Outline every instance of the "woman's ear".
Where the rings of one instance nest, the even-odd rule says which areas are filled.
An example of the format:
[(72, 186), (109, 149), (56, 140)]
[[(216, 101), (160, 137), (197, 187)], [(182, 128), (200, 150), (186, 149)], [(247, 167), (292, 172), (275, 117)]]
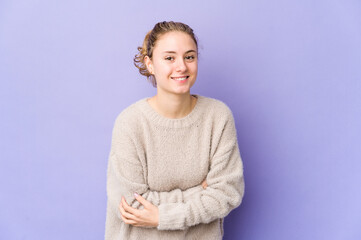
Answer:
[(152, 60), (148, 57), (150, 56), (145, 56), (144, 61), (148, 71), (150, 74), (154, 75)]

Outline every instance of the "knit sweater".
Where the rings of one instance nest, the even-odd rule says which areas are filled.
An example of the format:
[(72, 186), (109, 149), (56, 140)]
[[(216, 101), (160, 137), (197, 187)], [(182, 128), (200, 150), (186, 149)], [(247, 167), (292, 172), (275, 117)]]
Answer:
[[(153, 109), (149, 104), (146, 98), (139, 100), (122, 111), (115, 120), (112, 136), (112, 141), (108, 164), (107, 179), (107, 210), (105, 236), (105, 240), (131, 240), (135, 239), (166, 240), (179, 239), (218, 240), (223, 238), (223, 219), (232, 210), (240, 205), (244, 194), (243, 166), (238, 147), (237, 136), (233, 115), (228, 106), (219, 100), (198, 95), (192, 95), (198, 98), (196, 104), (191, 112), (187, 116), (177, 119), (166, 118)], [(123, 223), (118, 207), (123, 195), (128, 204), (134, 208), (141, 209), (145, 208), (134, 197), (133, 192), (140, 194), (148, 201), (158, 207), (159, 213), (159, 225), (155, 227), (137, 227)], [(208, 186), (205, 190), (201, 184), (205, 178)]]

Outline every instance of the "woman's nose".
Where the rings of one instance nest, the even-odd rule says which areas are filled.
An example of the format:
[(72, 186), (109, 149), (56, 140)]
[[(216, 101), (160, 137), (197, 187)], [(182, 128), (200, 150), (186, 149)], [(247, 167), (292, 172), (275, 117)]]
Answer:
[(184, 59), (178, 59), (177, 63), (175, 64), (177, 64), (176, 69), (176, 71), (183, 72), (187, 70), (187, 67), (184, 61)]

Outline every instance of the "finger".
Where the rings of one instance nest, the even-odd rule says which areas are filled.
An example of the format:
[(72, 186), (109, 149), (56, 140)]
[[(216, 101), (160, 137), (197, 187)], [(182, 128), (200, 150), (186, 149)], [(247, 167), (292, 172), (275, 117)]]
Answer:
[(205, 179), (202, 184), (202, 185), (204, 188), (208, 187), (208, 185), (206, 181), (206, 179)]
[(128, 205), (124, 198), (122, 198), (122, 201), (123, 205), (122, 205), (125, 211), (132, 214), (134, 217), (135, 218), (139, 216), (139, 210), (132, 207)]
[(119, 206), (119, 209), (122, 216), (129, 220), (136, 220), (136, 216), (135, 216), (132, 214), (128, 212), (126, 212), (122, 205), (122, 202)]
[(152, 204), (140, 195), (139, 195), (136, 193), (134, 193), (134, 195), (136, 199), (137, 200), (145, 207), (149, 207), (151, 204), (152, 206)]
[(133, 220), (128, 219), (123, 216), (121, 216), (121, 217), (124, 222), (124, 223), (134, 225), (135, 226), (139, 224), (139, 223)]

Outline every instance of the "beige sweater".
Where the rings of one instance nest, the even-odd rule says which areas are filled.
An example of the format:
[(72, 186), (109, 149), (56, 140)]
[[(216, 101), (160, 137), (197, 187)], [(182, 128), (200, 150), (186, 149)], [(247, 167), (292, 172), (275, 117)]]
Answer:
[[(238, 147), (236, 128), (231, 110), (222, 101), (194, 94), (198, 99), (193, 111), (185, 117), (180, 119), (171, 119), (163, 117), (150, 106), (146, 98), (139, 100), (121, 112), (117, 118), (113, 129), (112, 142), (109, 157), (107, 177), (107, 208), (105, 240), (119, 240), (148, 239), (152, 240), (193, 239), (218, 240), (223, 238), (223, 218), (229, 214), (231, 210), (239, 206), (242, 200), (244, 193), (243, 167)], [(142, 205), (134, 198), (134, 191), (158, 207), (159, 211), (159, 227), (136, 227), (126, 224), (122, 221), (118, 208), (122, 195), (133, 208), (143, 209)], [(207, 189), (202, 188), (201, 183), (205, 178), (208, 185)]]

